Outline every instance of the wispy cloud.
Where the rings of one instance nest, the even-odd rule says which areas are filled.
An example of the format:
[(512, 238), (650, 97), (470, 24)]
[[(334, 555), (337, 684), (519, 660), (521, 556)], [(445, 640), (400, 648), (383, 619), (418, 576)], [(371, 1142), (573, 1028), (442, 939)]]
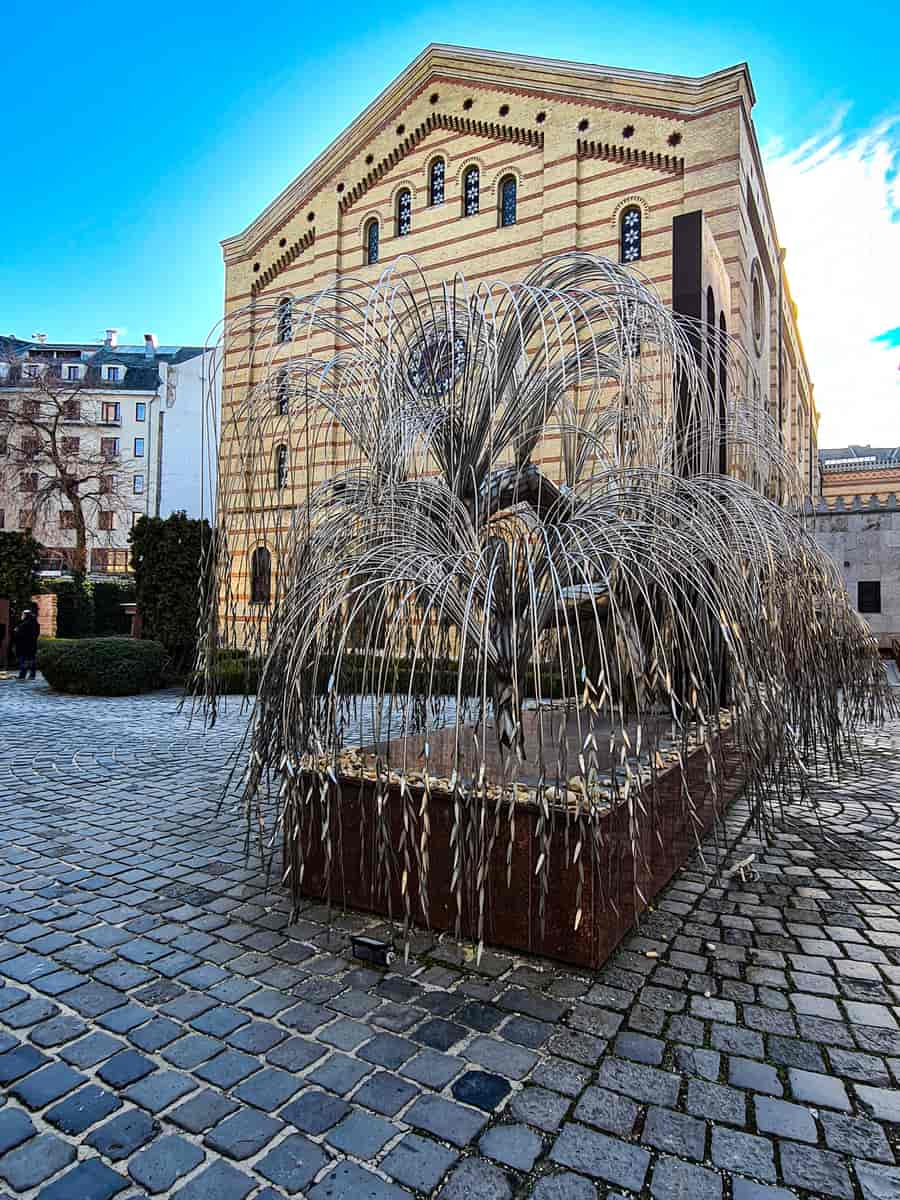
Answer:
[(841, 113), (828, 128), (793, 150), (775, 142), (765, 148), (767, 174), (780, 240), (787, 250), (786, 268), (799, 313), (800, 329), (815, 385), (815, 399), (821, 415), (820, 446), (834, 446), (853, 442), (900, 445), (900, 355), (897, 338), (900, 304), (900, 118), (889, 119), (861, 134), (845, 134)]

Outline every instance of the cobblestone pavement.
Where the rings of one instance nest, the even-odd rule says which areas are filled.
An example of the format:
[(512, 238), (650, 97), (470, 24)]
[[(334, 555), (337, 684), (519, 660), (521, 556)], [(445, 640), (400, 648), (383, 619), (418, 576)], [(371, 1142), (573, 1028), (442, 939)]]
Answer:
[(52, 695), (41, 682), (0, 681), (0, 728), (4, 729), (0, 813), (0, 1190), (30, 1200), (128, 1200), (149, 1196), (197, 1200), (396, 1200), (416, 1194), (451, 1200), (581, 1200), (632, 1195), (667, 1200), (782, 1200), (789, 1196), (900, 1198), (900, 830), (900, 727), (867, 739), (864, 774), (822, 788), (821, 823), (807, 812), (763, 849), (747, 831), (740, 805), (729, 817), (732, 862), (756, 852), (757, 880), (712, 878), (698, 858), (679, 874), (647, 920), (598, 974), (587, 978), (547, 964), (487, 954), (479, 971), (455, 945), (423, 943), (416, 959), (385, 974), (353, 963), (346, 955), (348, 931), (378, 925), (370, 917), (346, 916), (328, 933), (326, 911), (311, 904), (291, 926), (286, 902), (244, 854), (241, 822), (232, 805), (215, 811), (244, 722), (234, 709), (209, 736), (176, 712), (173, 694), (104, 701)]

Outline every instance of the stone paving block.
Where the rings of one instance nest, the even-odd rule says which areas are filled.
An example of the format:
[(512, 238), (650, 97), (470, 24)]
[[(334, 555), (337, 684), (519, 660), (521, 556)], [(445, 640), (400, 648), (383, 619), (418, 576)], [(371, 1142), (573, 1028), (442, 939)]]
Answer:
[(280, 1116), (303, 1132), (316, 1135), (323, 1133), (334, 1125), (350, 1111), (350, 1106), (343, 1101), (329, 1094), (309, 1087), (281, 1110)]
[(511, 1090), (508, 1081), (500, 1075), (478, 1071), (468, 1071), (455, 1081), (451, 1089), (455, 1099), (486, 1111), (491, 1111), (501, 1104)]
[(854, 1084), (854, 1090), (860, 1106), (866, 1114), (875, 1118), (895, 1124), (900, 1124), (900, 1089), (894, 1088), (883, 1088)]
[(59, 1099), (86, 1081), (86, 1077), (63, 1063), (52, 1063), (22, 1078), (10, 1089), (10, 1093), (32, 1110), (39, 1110)]
[(299, 1134), (292, 1134), (280, 1142), (255, 1164), (256, 1170), (290, 1195), (304, 1188), (329, 1161), (328, 1157), (316, 1144)]
[(294, 1037), (281, 1042), (266, 1053), (266, 1059), (268, 1063), (292, 1072), (299, 1072), (323, 1057), (326, 1053), (326, 1048), (315, 1043), (306, 1038)]
[(52, 1018), (34, 1026), (29, 1033), (30, 1040), (40, 1047), (55, 1047), (71, 1041), (88, 1031), (88, 1024), (81, 1019), (70, 1015), (63, 1014)]
[(124, 1098), (153, 1113), (159, 1112), (196, 1089), (199, 1085), (189, 1076), (173, 1071), (159, 1070), (127, 1088), (123, 1093)]
[(201, 1164), (204, 1159), (203, 1150), (177, 1135), (166, 1135), (156, 1140), (151, 1146), (135, 1155), (128, 1164), (129, 1176), (153, 1195), (169, 1190), (181, 1178)]
[(110, 1200), (127, 1186), (127, 1180), (107, 1166), (98, 1158), (90, 1158), (80, 1163), (42, 1190), (39, 1195), (39, 1200)]
[(404, 1119), (409, 1125), (426, 1131), (459, 1147), (464, 1147), (476, 1136), (486, 1123), (486, 1118), (480, 1113), (439, 1096), (431, 1095), (424, 1095), (417, 1098), (404, 1115)]
[(339, 1163), (308, 1192), (309, 1200), (381, 1200), (410, 1200), (410, 1193), (405, 1190), (384, 1181), (364, 1168), (345, 1160)]
[(49, 1062), (48, 1057), (31, 1046), (23, 1045), (10, 1050), (0, 1055), (0, 1085), (8, 1085)]
[(650, 1154), (641, 1148), (612, 1138), (569, 1121), (564, 1125), (551, 1150), (550, 1157), (553, 1161), (569, 1167), (576, 1171), (638, 1192), (643, 1185), (650, 1162)]
[(434, 1090), (441, 1090), (467, 1066), (461, 1059), (428, 1048), (407, 1061), (400, 1070), (401, 1074)]
[(712, 1120), (743, 1126), (746, 1122), (746, 1102), (744, 1094), (733, 1088), (697, 1079), (689, 1079), (686, 1107), (692, 1114)]
[[(419, 1094), (419, 1088), (407, 1081), (391, 1073), (379, 1071), (371, 1074), (354, 1094), (354, 1101), (384, 1115), (393, 1116), (403, 1108), (414, 1097)], [(308, 1076), (311, 1082), (321, 1082), (317, 1071)]]
[(706, 1127), (703, 1121), (669, 1109), (650, 1107), (647, 1112), (641, 1139), (644, 1143), (662, 1151), (691, 1159), (702, 1160), (704, 1156), (706, 1137)]
[(587, 1084), (591, 1075), (585, 1068), (563, 1060), (548, 1058), (538, 1063), (531, 1075), (531, 1081), (570, 1097), (577, 1096)]
[(479, 1150), (488, 1158), (520, 1171), (526, 1172), (531, 1170), (542, 1149), (542, 1142), (540, 1136), (526, 1126), (518, 1124), (500, 1124), (489, 1129), (479, 1140)]
[(30, 1117), (22, 1110), (8, 1106), (0, 1108), (0, 1157), (35, 1135), (36, 1129)]
[(61, 1170), (75, 1159), (76, 1153), (74, 1146), (52, 1134), (39, 1134), (6, 1153), (0, 1160), (0, 1176), (12, 1189), (15, 1194), (21, 1194), (35, 1187)]
[(716, 1166), (729, 1172), (743, 1172), (762, 1180), (776, 1181), (776, 1173), (772, 1143), (767, 1139), (725, 1127), (720, 1126), (712, 1128), (711, 1156), (712, 1161)]
[(396, 1126), (380, 1117), (358, 1110), (352, 1110), (347, 1117), (325, 1135), (325, 1140), (337, 1150), (349, 1154), (358, 1159), (373, 1159), (388, 1141), (397, 1134)]
[(120, 1114), (91, 1132), (85, 1140), (103, 1155), (113, 1161), (119, 1161), (130, 1156), (135, 1151), (155, 1136), (159, 1128), (158, 1124), (140, 1110), (133, 1110)]
[(822, 1106), (850, 1111), (851, 1106), (843, 1084), (832, 1076), (791, 1068), (788, 1072), (790, 1088), (795, 1099), (818, 1107)]
[(548, 1132), (555, 1132), (559, 1127), (570, 1105), (569, 1099), (542, 1087), (527, 1087), (514, 1093), (510, 1102), (508, 1111), (516, 1119)]
[(792, 1142), (781, 1142), (780, 1155), (782, 1177), (787, 1184), (807, 1189), (817, 1195), (839, 1197), (843, 1200), (852, 1200), (854, 1193), (850, 1178), (841, 1156), (835, 1153)]
[(709, 1170), (671, 1158), (660, 1158), (655, 1165), (651, 1180), (650, 1193), (654, 1200), (698, 1200), (721, 1200), (722, 1192), (722, 1182), (720, 1176)]
[(458, 1159), (458, 1154), (439, 1143), (409, 1132), (398, 1142), (380, 1162), (380, 1168), (398, 1182), (416, 1190), (431, 1194), (440, 1180)]
[(134, 1050), (126, 1049), (119, 1052), (106, 1060), (97, 1070), (98, 1077), (113, 1087), (123, 1088), (156, 1070), (156, 1064), (150, 1059)]
[(639, 1106), (629, 1098), (601, 1088), (591, 1087), (584, 1092), (574, 1110), (574, 1116), (578, 1120), (616, 1134), (627, 1137), (631, 1134), (640, 1111)]
[(194, 1068), (193, 1073), (199, 1078), (224, 1089), (229, 1089), (261, 1068), (260, 1060), (238, 1051), (225, 1050)]
[(728, 1067), (729, 1083), (733, 1086), (778, 1097), (783, 1096), (783, 1086), (775, 1069), (767, 1064), (739, 1057), (728, 1058)]
[(215, 1089), (205, 1089), (177, 1107), (168, 1114), (168, 1118), (191, 1133), (200, 1133), (207, 1130), (238, 1109), (238, 1104)]
[(358, 1057), (373, 1064), (396, 1070), (402, 1066), (417, 1050), (415, 1044), (408, 1040), (389, 1033), (382, 1033), (377, 1035), (360, 1047), (358, 1051)]
[[(538, 1179), (531, 1194), (533, 1200), (597, 1200), (597, 1191), (595, 1186), (584, 1177), (568, 1172), (558, 1172), (551, 1175), (545, 1175)], [(617, 1200), (613, 1193), (607, 1193), (611, 1200)], [(620, 1196), (618, 1200), (625, 1200)]]
[(900, 1195), (900, 1169), (873, 1163), (856, 1161), (854, 1167), (861, 1187), (864, 1200), (891, 1200)]
[(219, 1160), (214, 1162), (173, 1194), (172, 1200), (244, 1200), (256, 1186), (256, 1181), (246, 1174), (225, 1161)]
[(645, 1066), (614, 1058), (608, 1058), (601, 1063), (597, 1078), (598, 1085), (623, 1093), (638, 1101), (672, 1106), (676, 1104), (681, 1082), (680, 1077), (653, 1067)]
[(61, 1101), (44, 1114), (47, 1121), (65, 1134), (74, 1135), (80, 1134), (121, 1107), (122, 1102), (115, 1094), (95, 1084), (89, 1084)]
[(53, 1017), (60, 1011), (58, 1006), (45, 999), (39, 998), (29, 1000), (6, 1011), (3, 1015), (4, 1023), (11, 1029), (22, 1029)]

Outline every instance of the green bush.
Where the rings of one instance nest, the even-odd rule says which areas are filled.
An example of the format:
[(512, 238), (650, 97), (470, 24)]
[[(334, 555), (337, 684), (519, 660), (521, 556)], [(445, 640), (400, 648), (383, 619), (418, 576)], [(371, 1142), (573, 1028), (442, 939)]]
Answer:
[(86, 695), (128, 695), (161, 687), (166, 658), (165, 648), (159, 642), (116, 637), (80, 639), (60, 645), (56, 642), (39, 646), (38, 664), (47, 682), (57, 691)]
[(95, 636), (129, 636), (131, 629), (131, 618), (124, 610), (122, 605), (135, 602), (135, 584), (129, 580), (101, 580), (93, 583), (93, 595), (95, 632)]
[(14, 629), (24, 608), (31, 606), (31, 598), (41, 590), (36, 572), (40, 561), (41, 547), (30, 534), (0, 531), (0, 596), (8, 599), (10, 603), (10, 624)]
[(89, 580), (64, 578), (45, 581), (44, 591), (57, 596), (57, 637), (62, 639), (91, 637), (95, 633), (93, 587)]
[(216, 665), (217, 689), (220, 694), (255, 694), (258, 687), (260, 672), (260, 666), (258, 662), (247, 657), (246, 652), (238, 652), (229, 656), (221, 655)]
[(164, 519), (141, 517), (130, 532), (131, 560), (135, 576), (137, 604), (142, 617), (144, 637), (155, 638), (164, 645), (177, 671), (189, 668), (194, 661), (200, 605), (200, 578), (202, 549), (212, 536), (208, 521), (188, 518), (183, 511)]

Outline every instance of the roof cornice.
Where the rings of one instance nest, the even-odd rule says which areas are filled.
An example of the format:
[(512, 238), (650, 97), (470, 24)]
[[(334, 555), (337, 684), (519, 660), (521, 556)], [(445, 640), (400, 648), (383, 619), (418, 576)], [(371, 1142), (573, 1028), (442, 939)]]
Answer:
[(226, 263), (246, 257), (273, 233), (382, 129), (387, 119), (415, 97), (435, 77), (544, 96), (605, 102), (618, 108), (657, 112), (661, 115), (695, 116), (731, 97), (745, 96), (751, 106), (756, 99), (746, 62), (704, 76), (688, 77), (431, 43), (388, 86), (242, 232), (221, 242)]

